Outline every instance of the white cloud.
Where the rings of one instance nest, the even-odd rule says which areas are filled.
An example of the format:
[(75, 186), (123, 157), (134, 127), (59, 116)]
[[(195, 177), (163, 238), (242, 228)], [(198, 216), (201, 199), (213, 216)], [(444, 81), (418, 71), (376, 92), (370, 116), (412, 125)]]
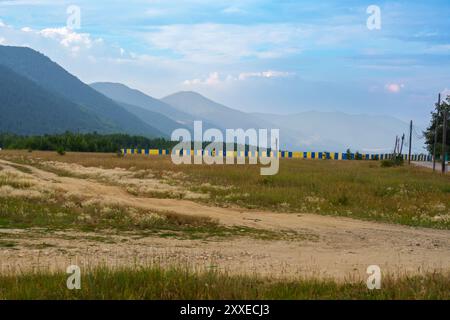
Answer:
[(171, 51), (177, 56), (181, 56), (187, 60), (202, 63), (212, 62), (216, 63), (220, 62), (229, 63), (239, 59), (251, 57), (262, 58), (272, 58), (284, 56), (300, 52), (300, 39), (308, 33), (299, 26), (284, 24), (269, 24), (255, 25), (209, 24), (183, 25), (167, 25), (154, 28), (144, 35), (151, 47), (158, 49)]
[(78, 33), (66, 27), (59, 28), (47, 28), (37, 32), (44, 37), (54, 39), (58, 41), (63, 46), (71, 49), (75, 51), (79, 51), (81, 46), (88, 49), (92, 47), (94, 41), (97, 42), (101, 42), (101, 39), (92, 40), (89, 34), (85, 33)]
[(222, 83), (229, 83), (233, 81), (242, 81), (247, 80), (253, 78), (264, 78), (268, 79), (273, 78), (282, 78), (290, 76), (295, 73), (289, 72), (279, 71), (267, 70), (269, 71), (255, 72), (246, 72), (240, 73), (236, 76), (229, 74), (225, 76), (221, 76), (218, 72), (213, 72), (209, 74), (205, 79), (197, 78), (189, 80), (185, 80), (182, 85), (190, 86), (203, 85), (214, 86), (218, 85)]
[(87, 54), (85, 56), (99, 54), (103, 56), (111, 56), (110, 49), (105, 46), (101, 38), (93, 38), (87, 33), (79, 33), (67, 27), (55, 28), (47, 28), (40, 30), (35, 30), (26, 26), (19, 29), (4, 24), (0, 24), (0, 31), (2, 35), (3, 42), (7, 42), (12, 45), (21, 46), (28, 46), (34, 49), (42, 52), (63, 51), (69, 52), (72, 56), (76, 55), (82, 51)]
[(231, 6), (222, 10), (222, 13), (229, 14), (242, 14), (246, 11), (236, 6)]
[(403, 84), (393, 83), (389, 83), (385, 85), (385, 89), (389, 92), (392, 93), (398, 93), (406, 86)]
[(32, 6), (49, 5), (55, 5), (55, 1), (51, 0), (2, 0), (1, 2), (0, 0), (0, 5), (5, 6), (27, 6), (34, 5)]
[(426, 53), (435, 54), (439, 54), (450, 53), (450, 44), (442, 44), (438, 45), (434, 45), (423, 51)]
[(253, 77), (260, 78), (282, 78), (290, 76), (294, 74), (290, 72), (277, 71), (269, 70), (268, 71), (258, 72), (252, 72), (240, 73), (238, 77), (239, 80), (245, 80), (249, 78), (255, 78)]
[(223, 80), (220, 77), (219, 73), (217, 72), (213, 72), (209, 74), (207, 78), (203, 79), (196, 78), (196, 79), (189, 80), (185, 80), (183, 83), (183, 84), (188, 86), (203, 85), (216, 85), (220, 84)]

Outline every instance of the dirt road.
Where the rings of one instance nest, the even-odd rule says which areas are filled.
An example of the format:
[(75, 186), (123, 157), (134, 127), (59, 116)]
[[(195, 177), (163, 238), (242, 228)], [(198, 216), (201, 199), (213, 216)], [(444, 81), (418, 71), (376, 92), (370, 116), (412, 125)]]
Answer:
[[(280, 231), (291, 230), (310, 236), (300, 240), (258, 240), (242, 237), (217, 241), (191, 240), (181, 240), (157, 237), (137, 237), (130, 234), (104, 233), (59, 232), (45, 233), (40, 230), (0, 230), (0, 236), (7, 236), (18, 243), (14, 248), (0, 247), (0, 265), (3, 272), (25, 270), (36, 268), (64, 269), (68, 265), (74, 263), (84, 266), (106, 264), (115, 266), (126, 265), (143, 265), (156, 262), (165, 265), (182, 263), (195, 268), (212, 268), (237, 273), (255, 273), (279, 277), (297, 277), (301, 276), (330, 277), (340, 280), (365, 278), (366, 268), (370, 265), (379, 265), (384, 273), (398, 274), (450, 270), (450, 231), (410, 227), (335, 217), (298, 213), (259, 212), (236, 209), (212, 207), (186, 200), (147, 198), (134, 196), (119, 186), (110, 185), (88, 179), (61, 176), (26, 165), (32, 172), (28, 176), (41, 188), (56, 188), (65, 192), (81, 194), (102, 203), (116, 203), (123, 206), (172, 211), (180, 214), (212, 217), (224, 225), (243, 226)], [(15, 170), (11, 163), (0, 159), (0, 165), (9, 170)]]
[[(423, 167), (431, 169), (433, 168), (433, 163), (431, 162), (420, 162), (412, 161), (411, 163), (417, 166)], [(435, 168), (437, 172), (441, 172), (442, 170), (442, 166), (441, 162), (436, 162), (436, 166)], [(449, 165), (446, 165), (446, 172), (449, 172)]]

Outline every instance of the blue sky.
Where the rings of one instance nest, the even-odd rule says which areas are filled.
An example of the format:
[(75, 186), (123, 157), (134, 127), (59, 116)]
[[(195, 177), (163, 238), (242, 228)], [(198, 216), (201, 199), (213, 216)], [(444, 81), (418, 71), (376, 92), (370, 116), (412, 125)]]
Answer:
[[(100, 1), (0, 0), (0, 44), (30, 46), (46, 54), (85, 82), (102, 81), (121, 82), (141, 90), (155, 97), (161, 97), (179, 90), (193, 90), (234, 108), (254, 112), (292, 113), (311, 110), (390, 115), (406, 120), (412, 119), (419, 125), (425, 126), (438, 92), (450, 93), (450, 1), (338, 1), (194, 0)], [(369, 15), (366, 11), (369, 5), (377, 5), (381, 11), (381, 30), (368, 30), (366, 23)], [(67, 29), (68, 5), (78, 5), (81, 11), (81, 29)]]

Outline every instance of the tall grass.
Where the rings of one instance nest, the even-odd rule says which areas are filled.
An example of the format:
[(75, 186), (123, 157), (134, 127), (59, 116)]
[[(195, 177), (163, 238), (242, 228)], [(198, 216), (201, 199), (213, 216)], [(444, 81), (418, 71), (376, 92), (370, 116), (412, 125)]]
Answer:
[(368, 290), (364, 282), (348, 282), (340, 283), (329, 280), (300, 279), (296, 280), (279, 280), (254, 276), (232, 276), (227, 274), (212, 271), (196, 272), (181, 268), (162, 269), (158, 267), (145, 267), (137, 269), (116, 269), (100, 268), (82, 273), (80, 290), (68, 290), (66, 286), (67, 274), (61, 273), (31, 273), (13, 276), (0, 276), (0, 299), (362, 299), (450, 299), (450, 276), (441, 274), (429, 274), (421, 276), (406, 276), (399, 278), (383, 277), (381, 290)]
[(70, 229), (84, 231), (123, 231), (168, 238), (187, 239), (214, 239), (218, 240), (237, 236), (265, 240), (295, 240), (316, 239), (313, 235), (291, 230), (281, 230), (275, 231), (239, 226), (225, 226), (208, 217), (200, 217), (178, 214), (173, 212), (130, 208), (114, 205), (109, 206), (96, 204), (87, 205), (86, 202), (73, 198), (69, 201), (62, 199), (54, 198), (47, 200), (34, 198), (30, 199), (18, 197), (0, 198), (0, 228), (45, 228), (49, 230), (65, 230)]
[(163, 176), (167, 172), (183, 172), (180, 178), (173, 174), (172, 183), (184, 186), (194, 191), (207, 193), (211, 196), (195, 201), (204, 201), (221, 206), (236, 205), (250, 209), (313, 213), (342, 216), (410, 225), (446, 229), (450, 229), (450, 175), (433, 174), (429, 169), (408, 166), (383, 168), (378, 161), (313, 161), (293, 159), (281, 159), (279, 174), (272, 176), (260, 176), (259, 166), (249, 165), (174, 165), (169, 157), (136, 155), (119, 158), (113, 154), (99, 154), (69, 153), (64, 157), (60, 157), (54, 153), (37, 152), (31, 153), (12, 151), (6, 151), (0, 156), (21, 161), (51, 160), (105, 168), (125, 168), (131, 170), (151, 170), (155, 176)]

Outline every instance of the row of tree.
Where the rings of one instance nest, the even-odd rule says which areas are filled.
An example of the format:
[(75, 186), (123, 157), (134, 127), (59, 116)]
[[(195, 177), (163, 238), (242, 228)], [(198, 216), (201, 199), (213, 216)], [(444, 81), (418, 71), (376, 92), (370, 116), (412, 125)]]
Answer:
[(0, 134), (0, 147), (4, 149), (16, 149), (35, 150), (52, 151), (61, 150), (79, 152), (118, 152), (121, 148), (132, 147), (146, 149), (171, 149), (177, 142), (166, 140), (162, 138), (151, 139), (140, 136), (132, 136), (125, 134), (115, 134), (103, 135), (96, 133), (82, 134), (67, 132), (62, 134), (35, 136), (25, 136), (9, 134)]
[[(41, 135), (32, 135), (28, 136), (5, 133), (0, 135), (0, 148), (6, 149), (29, 150), (54, 151), (63, 152), (61, 151), (84, 152), (117, 152), (123, 148), (148, 149), (172, 149), (179, 141), (172, 141), (161, 138), (150, 139), (142, 136), (132, 136), (125, 134), (110, 134), (106, 135), (95, 133), (75, 133), (67, 132), (63, 134)], [(212, 142), (202, 142), (203, 149)], [(226, 145), (224, 142), (222, 150), (226, 150)], [(245, 150), (249, 150), (249, 146), (245, 144)], [(237, 150), (237, 143), (232, 146)], [(191, 148), (193, 147), (193, 143), (191, 143)]]
[[(436, 157), (440, 158), (442, 151), (442, 146), (444, 115), (444, 109), (446, 109), (450, 112), (450, 94), (440, 104), (436, 103), (435, 106), (435, 110), (430, 114), (432, 115), (429, 127), (424, 131), (424, 135), (426, 140), (427, 149), (432, 155), (435, 136), (435, 129), (437, 125), (437, 132)], [(447, 153), (450, 149), (450, 130), (447, 130), (446, 135), (446, 147)], [(450, 128), (448, 124), (446, 128)], [(448, 119), (445, 120), (448, 121)]]

